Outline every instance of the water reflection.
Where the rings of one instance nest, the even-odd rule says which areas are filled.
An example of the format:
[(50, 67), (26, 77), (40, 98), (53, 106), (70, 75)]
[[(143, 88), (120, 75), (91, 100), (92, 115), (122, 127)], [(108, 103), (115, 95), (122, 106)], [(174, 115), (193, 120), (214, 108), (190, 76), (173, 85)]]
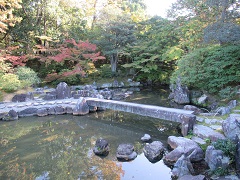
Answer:
[[(42, 118), (36, 117), (32, 117), (22, 118), (18, 121), (8, 122), (0, 122), (0, 179), (34, 179), (38, 180), (55, 179), (59, 180), (66, 179), (70, 180), (73, 179), (105, 179), (109, 180), (118, 179), (171, 179), (170, 169), (164, 165), (162, 161), (152, 164), (145, 157), (142, 152), (144, 144), (139, 139), (146, 133), (150, 134), (154, 140), (161, 140), (166, 146), (166, 140), (169, 135), (177, 135), (176, 125), (169, 122), (147, 117), (120, 112), (108, 110), (102, 112), (94, 113), (84, 116), (72, 116), (68, 115), (54, 116), (50, 116)], [(116, 149), (120, 143), (130, 143), (134, 144), (136, 152), (140, 155), (132, 162), (118, 162), (116, 158)], [(105, 159), (94, 155), (92, 148), (98, 138), (103, 138), (107, 139), (110, 145), (110, 153)]]

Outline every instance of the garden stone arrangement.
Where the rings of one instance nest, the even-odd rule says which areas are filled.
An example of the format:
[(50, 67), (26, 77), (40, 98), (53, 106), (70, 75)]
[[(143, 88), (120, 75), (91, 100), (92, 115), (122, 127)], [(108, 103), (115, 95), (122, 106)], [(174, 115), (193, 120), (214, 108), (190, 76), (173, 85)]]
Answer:
[[(182, 123), (182, 127), (186, 126), (186, 130), (183, 137), (168, 136), (168, 143), (170, 150), (166, 147), (159, 141), (155, 141), (151, 142), (151, 135), (147, 134), (143, 135), (143, 138), (139, 137), (139, 141), (145, 144), (143, 151), (145, 156), (150, 162), (154, 163), (163, 159), (164, 163), (172, 167), (172, 177), (182, 179), (202, 179), (206, 178), (204, 173), (200, 174), (194, 170), (193, 164), (202, 163), (206, 165), (206, 169), (213, 173), (215, 180), (224, 174), (228, 174), (227, 170), (231, 170), (231, 175), (224, 178), (239, 179), (240, 167), (240, 114), (230, 114), (225, 120), (211, 119), (207, 116), (212, 113), (203, 113), (202, 109), (188, 104), (183, 107), (192, 114), (198, 115), (190, 126), (192, 131), (189, 131), (189, 124)], [(32, 92), (27, 93), (14, 96), (11, 102), (0, 104), (0, 119), (5, 121), (12, 120), (16, 120), (20, 117), (31, 116), (40, 116), (68, 114), (77, 115), (84, 115), (99, 110), (104, 110), (104, 108), (89, 105), (87, 102), (88, 97), (102, 99), (123, 99), (132, 94), (132, 92), (126, 89), (117, 91), (111, 90), (107, 88), (99, 90), (96, 86), (92, 85), (69, 87), (65, 82), (59, 83), (56, 89), (46, 88), (39, 88)], [(116, 155), (117, 159), (124, 161), (129, 161), (135, 159), (137, 155), (132, 144), (120, 144), (117, 150)], [(111, 153), (107, 139), (98, 139), (93, 151), (96, 155), (105, 156)], [(189, 92), (185, 86), (183, 90), (179, 82), (177, 89), (172, 93), (181, 93), (180, 97), (176, 94), (172, 96), (177, 101), (185, 102), (190, 102), (189, 98), (189, 94), (183, 94)], [(222, 115), (228, 112), (237, 106), (237, 101), (233, 100), (225, 107), (221, 107), (212, 114), (217, 115)], [(199, 97), (198, 101), (206, 103), (207, 95)], [(229, 153), (231, 149), (231, 154), (227, 154), (224, 149)], [(222, 149), (218, 147), (224, 147)]]

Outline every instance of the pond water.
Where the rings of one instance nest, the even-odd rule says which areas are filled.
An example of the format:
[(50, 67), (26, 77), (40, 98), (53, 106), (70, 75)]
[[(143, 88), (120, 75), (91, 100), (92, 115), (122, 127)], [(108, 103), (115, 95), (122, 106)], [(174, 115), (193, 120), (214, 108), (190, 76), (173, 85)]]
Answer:
[[(176, 128), (177, 124), (167, 121), (132, 114), (109, 110), (93, 113), (86, 116), (78, 116), (64, 115), (41, 117), (32, 117), (22, 118), (17, 121), (6, 122), (0, 121), (0, 179), (28, 179), (43, 180), (52, 179), (56, 180), (87, 179), (104, 179), (108, 180), (123, 179), (149, 180), (162, 179), (166, 180), (171, 178), (171, 169), (165, 165), (162, 160), (156, 163), (149, 162), (142, 152), (144, 145), (140, 139), (145, 133), (151, 134), (153, 140), (160, 140), (167, 146), (167, 137), (170, 135), (179, 135)], [(168, 92), (164, 89), (152, 90), (145, 90), (139, 92), (135, 92), (128, 100), (133, 102), (158, 105), (164, 106), (168, 106), (167, 99)], [(120, 143), (133, 143), (138, 154), (137, 158), (130, 162), (119, 162), (116, 158), (116, 149)], [(98, 137), (107, 139), (110, 145), (110, 152), (108, 156), (104, 158), (94, 155), (92, 150)]]

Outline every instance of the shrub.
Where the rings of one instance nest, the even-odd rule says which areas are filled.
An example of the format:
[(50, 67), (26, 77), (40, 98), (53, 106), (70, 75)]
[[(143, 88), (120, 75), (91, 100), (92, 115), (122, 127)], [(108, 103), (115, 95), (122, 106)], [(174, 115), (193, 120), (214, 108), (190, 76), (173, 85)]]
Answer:
[(113, 76), (110, 65), (104, 64), (106, 65), (102, 65), (100, 68), (100, 73), (101, 77), (106, 78), (111, 78)]
[(240, 56), (240, 45), (230, 45), (228, 46), (212, 46), (204, 48), (198, 49), (187, 55), (178, 61), (178, 68), (173, 74), (171, 78), (171, 82), (175, 82), (176, 78), (180, 76), (182, 83), (194, 88), (205, 90), (211, 93), (217, 93), (222, 89), (229, 87), (232, 87), (236, 85), (240, 82), (240, 62), (239, 64)]
[(17, 90), (17, 89), (21, 87), (21, 83), (20, 80), (19, 80), (17, 75), (13, 74), (5, 74), (1, 77), (0, 82), (0, 90), (2, 90), (6, 92), (13, 92)]
[(213, 146), (217, 149), (222, 150), (224, 154), (230, 158), (232, 162), (233, 162), (235, 158), (236, 144), (230, 140), (228, 139), (226, 140), (221, 139), (217, 140), (217, 141), (213, 143)]
[(40, 83), (40, 79), (38, 78), (37, 73), (30, 68), (26, 67), (20, 67), (16, 69), (18, 70), (17, 71), (16, 74), (21, 82), (23, 87), (25, 87), (38, 84)]

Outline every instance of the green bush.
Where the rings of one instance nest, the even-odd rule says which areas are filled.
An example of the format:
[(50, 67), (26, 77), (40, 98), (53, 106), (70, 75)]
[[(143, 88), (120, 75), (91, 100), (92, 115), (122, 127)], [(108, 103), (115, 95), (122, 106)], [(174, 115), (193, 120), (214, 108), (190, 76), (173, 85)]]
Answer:
[(38, 78), (37, 73), (30, 68), (26, 67), (21, 67), (17, 68), (16, 74), (21, 82), (22, 83), (22, 87), (27, 87), (38, 84), (40, 83), (40, 79)]
[(101, 77), (106, 78), (111, 78), (113, 76), (110, 65), (105, 64), (101, 66), (100, 69), (100, 73)]
[(0, 81), (0, 90), (7, 92), (13, 92), (20, 88), (21, 86), (21, 81), (19, 80), (17, 75), (13, 74), (5, 74), (1, 76)]
[(233, 163), (235, 158), (236, 145), (235, 143), (228, 139), (226, 140), (221, 139), (217, 140), (217, 141), (213, 143), (213, 146), (217, 149), (222, 150), (224, 154), (230, 158)]
[(240, 62), (239, 64), (240, 56), (240, 45), (230, 45), (228, 46), (212, 46), (204, 48), (198, 49), (180, 59), (177, 64), (178, 68), (173, 74), (171, 78), (171, 82), (174, 83), (177, 77), (181, 77), (182, 83), (194, 88), (208, 91), (210, 93), (218, 93), (222, 89), (235, 86), (240, 83)]

